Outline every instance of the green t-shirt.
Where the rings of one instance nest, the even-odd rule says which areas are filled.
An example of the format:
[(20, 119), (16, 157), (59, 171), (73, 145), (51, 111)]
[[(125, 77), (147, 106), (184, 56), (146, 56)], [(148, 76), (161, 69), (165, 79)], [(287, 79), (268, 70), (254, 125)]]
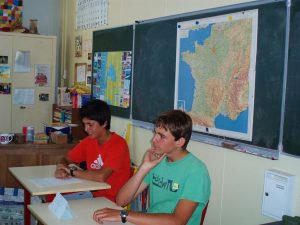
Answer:
[(149, 185), (150, 199), (150, 206), (148, 210), (149, 213), (172, 213), (174, 210), (179, 200), (184, 199), (193, 201), (199, 203), (188, 223), (188, 225), (199, 225), (202, 211), (209, 199), (210, 195), (210, 190), (211, 184), (209, 174), (205, 164), (191, 153), (190, 153), (182, 159), (174, 162), (168, 162), (166, 158), (164, 159), (146, 175), (143, 181)]

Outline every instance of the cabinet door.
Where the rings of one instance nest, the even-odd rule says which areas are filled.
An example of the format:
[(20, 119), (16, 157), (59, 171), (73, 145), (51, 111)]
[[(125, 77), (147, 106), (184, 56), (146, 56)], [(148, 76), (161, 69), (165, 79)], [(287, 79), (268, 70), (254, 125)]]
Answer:
[[(16, 97), (18, 95), (14, 95), (12, 107), (12, 131), (17, 133), (21, 132), (23, 126), (34, 126), (36, 132), (40, 132), (44, 131), (43, 123), (47, 123), (51, 122), (52, 106), (54, 99), (55, 73), (55, 38), (39, 37), (37, 34), (36, 37), (31, 36), (27, 37), (23, 36), (22, 37), (14, 36), (13, 43), (13, 55), (15, 56), (17, 52), (27, 52), (29, 57), (25, 60), (29, 60), (30, 72), (13, 72), (13, 90), (14, 94), (32, 90), (34, 91), (33, 98), (33, 104), (22, 104), (19, 98), (23, 99), (29, 96), (20, 95)], [(42, 64), (46, 64), (50, 66), (50, 74), (47, 78), (48, 84), (44, 86), (40, 87), (35, 84), (35, 65), (40, 65)], [(48, 101), (43, 101), (39, 100), (40, 94), (48, 94), (49, 98)]]
[[(39, 153), (36, 149), (32, 150), (28, 149), (18, 149), (11, 152), (6, 151), (6, 169), (8, 170), (9, 167), (16, 167), (31, 166), (35, 166), (39, 165), (39, 162), (40, 158)], [(21, 185), (19, 183), (12, 174), (8, 171), (6, 171), (6, 179), (5, 183), (7, 187), (16, 187)]]
[[(5, 83), (11, 83), (12, 81), (12, 38), (9, 36), (7, 36), (0, 34), (0, 57), (4, 58), (8, 60), (7, 63), (5, 61), (1, 61), (0, 64), (0, 70), (2, 71), (5, 68), (9, 70), (9, 72), (8, 76), (4, 75), (1, 71), (0, 80), (0, 84), (1, 82), (4, 86)], [(11, 94), (1, 94), (0, 92), (0, 133), (7, 133), (11, 132)]]
[(8, 154), (4, 151), (0, 151), (0, 159), (1, 157), (0, 169), (1, 173), (0, 174), (0, 187), (5, 187), (6, 185), (6, 179), (8, 172), (9, 174), (7, 163), (6, 154)]
[(75, 146), (70, 144), (62, 145), (58, 145), (60, 144), (56, 145), (55, 144), (56, 148), (54, 149), (40, 149), (41, 153), (41, 165), (54, 165), (63, 157), (67, 155), (68, 151), (69, 151)]

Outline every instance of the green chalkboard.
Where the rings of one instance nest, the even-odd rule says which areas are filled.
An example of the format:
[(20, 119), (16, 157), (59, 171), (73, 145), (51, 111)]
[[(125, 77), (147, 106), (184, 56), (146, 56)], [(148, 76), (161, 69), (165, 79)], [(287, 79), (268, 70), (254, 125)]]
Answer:
[[(102, 30), (94, 31), (93, 34), (93, 57), (96, 52), (102, 52), (125, 51), (132, 51), (133, 47), (133, 25), (125, 26)], [(130, 107), (126, 108), (110, 105), (112, 115), (125, 118), (130, 118)], [(95, 85), (92, 85), (92, 98), (96, 98), (96, 89)], [(129, 95), (131, 95), (131, 88), (129, 88), (130, 92)], [(93, 60), (93, 66), (94, 64), (94, 58)]]
[(285, 113), (283, 139), (283, 150), (287, 153), (294, 155), (300, 156), (300, 93), (299, 89), (300, 83), (300, 0), (293, 0), (291, 7), (290, 33), (289, 45), (288, 64), (287, 86), (286, 91), (286, 98)]
[(156, 117), (160, 113), (174, 108), (175, 71), (176, 57), (176, 42), (177, 22), (203, 18), (253, 9), (258, 9), (258, 36), (256, 66), (255, 97), (254, 111), (253, 134), (252, 141), (241, 141), (251, 145), (272, 149), (277, 149), (278, 145), (280, 130), (282, 87), (284, 67), (286, 16), (286, 1), (256, 1), (254, 2), (207, 10), (171, 17), (163, 18), (141, 22), (136, 24), (135, 28), (134, 59), (133, 93), (132, 114), (132, 118), (137, 121), (152, 122)]

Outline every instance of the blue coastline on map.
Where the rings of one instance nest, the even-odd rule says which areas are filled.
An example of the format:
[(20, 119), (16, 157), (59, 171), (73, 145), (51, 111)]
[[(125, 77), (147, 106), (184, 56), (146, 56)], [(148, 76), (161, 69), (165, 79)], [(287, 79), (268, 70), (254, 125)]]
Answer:
[[(183, 61), (181, 55), (180, 57), (178, 88), (178, 99), (181, 100), (185, 100), (185, 110), (189, 112), (192, 108), (194, 95), (195, 85), (195, 81), (192, 75), (190, 67), (187, 63)], [(189, 36), (186, 38), (181, 38), (180, 41), (180, 53), (182, 53), (188, 51), (191, 53), (195, 53), (195, 43), (196, 41), (199, 45), (203, 45), (204, 41), (211, 35), (211, 31), (212, 25), (210, 25), (205, 28), (194, 30), (189, 31)]]
[(240, 113), (236, 120), (232, 120), (229, 118), (225, 116), (220, 114), (216, 117), (214, 122), (216, 128), (226, 130), (243, 133), (247, 133), (248, 127), (248, 122), (247, 124), (248, 118), (248, 109)]

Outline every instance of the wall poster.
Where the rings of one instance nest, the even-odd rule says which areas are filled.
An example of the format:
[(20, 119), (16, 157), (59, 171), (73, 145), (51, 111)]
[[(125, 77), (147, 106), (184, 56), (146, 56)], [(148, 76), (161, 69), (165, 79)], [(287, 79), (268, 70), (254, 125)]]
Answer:
[(117, 51), (115, 52), (94, 52), (93, 77), (95, 80), (96, 84), (93, 84), (94, 96), (98, 99), (104, 100), (109, 104), (115, 106), (125, 108), (129, 108), (130, 104), (130, 92), (131, 72), (132, 68), (131, 67), (132, 51)]
[(77, 30), (84, 29), (89, 29), (96, 28), (102, 25), (107, 25), (108, 23), (107, 19), (108, 17), (108, 8), (109, 0), (88, 0), (90, 1), (82, 0), (77, 0), (76, 9), (76, 28)]

